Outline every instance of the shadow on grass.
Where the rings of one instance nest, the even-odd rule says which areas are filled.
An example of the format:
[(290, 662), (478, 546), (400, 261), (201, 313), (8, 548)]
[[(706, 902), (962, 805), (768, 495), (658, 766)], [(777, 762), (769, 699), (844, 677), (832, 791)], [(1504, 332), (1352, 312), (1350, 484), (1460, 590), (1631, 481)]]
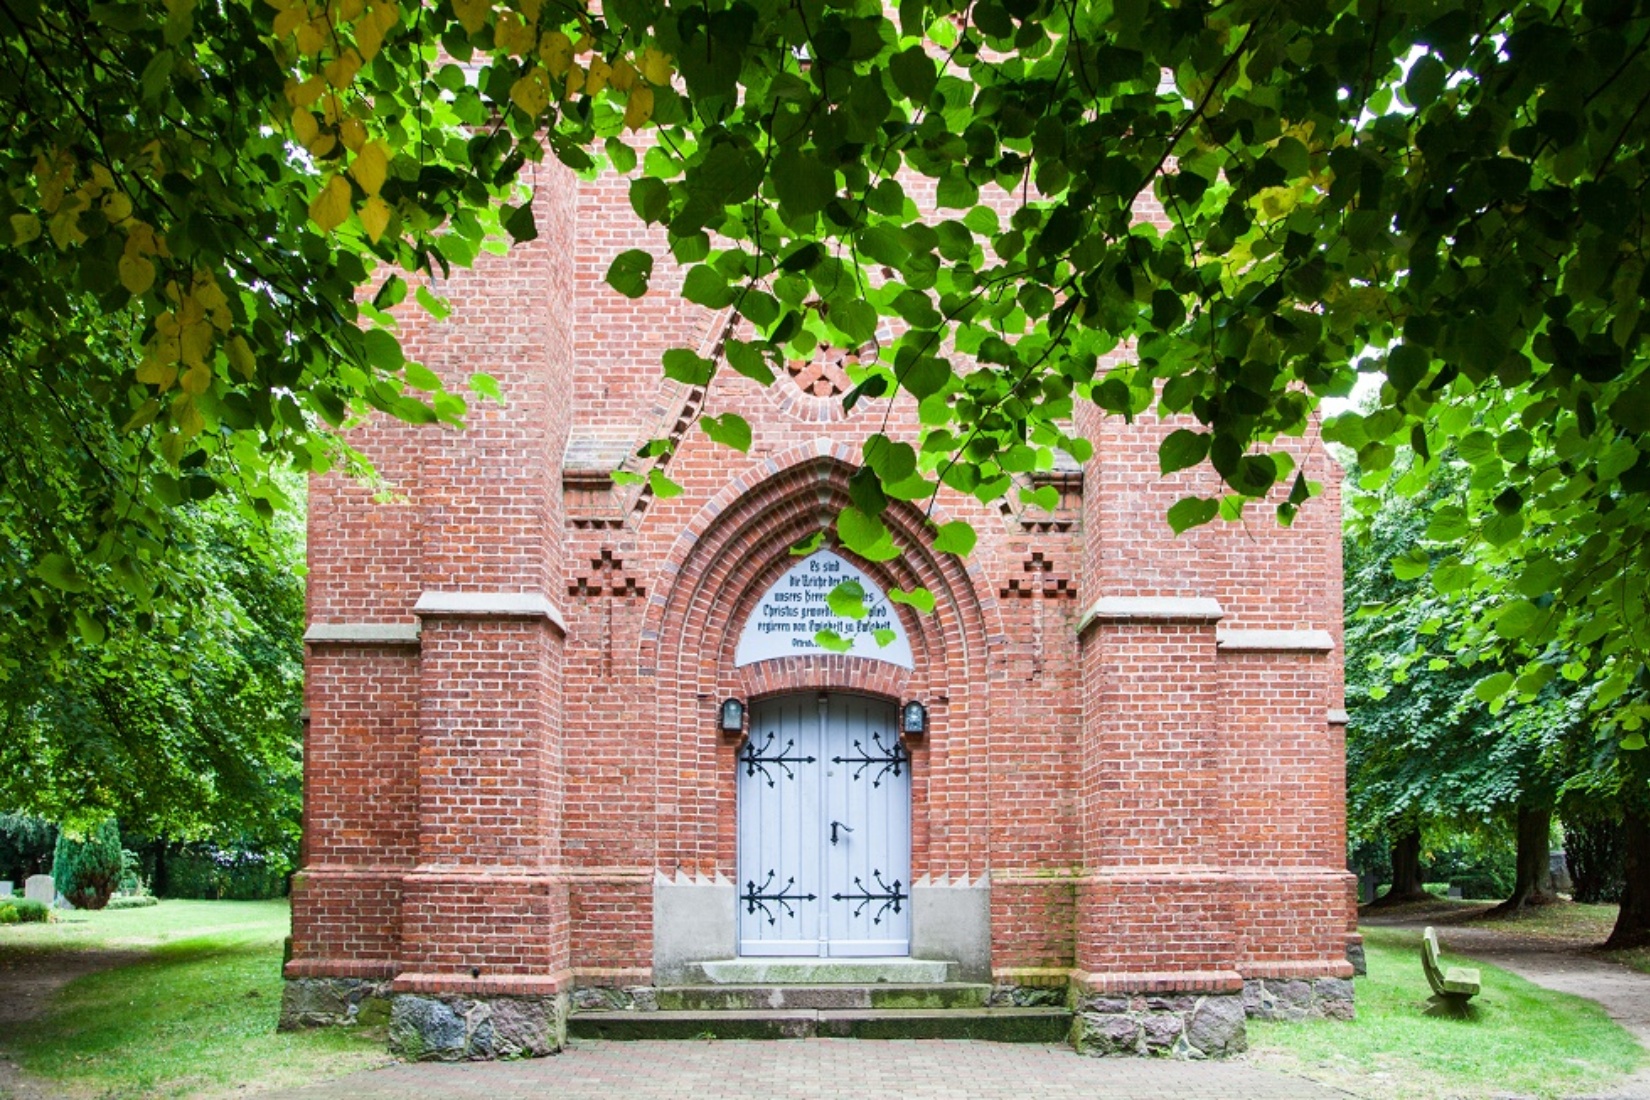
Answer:
[[(5, 1036), (5, 1046), (29, 1074), (50, 1080), (66, 1094), (121, 1097), (211, 1095), (325, 1079), (387, 1062), (383, 1034), (339, 1029), (294, 1033), (275, 1032), (282, 992), (280, 928), (191, 936), (156, 945), (128, 962), (74, 979), (54, 996), (45, 1015), (20, 1023)], [(67, 966), (87, 952), (70, 948), (58, 954)]]

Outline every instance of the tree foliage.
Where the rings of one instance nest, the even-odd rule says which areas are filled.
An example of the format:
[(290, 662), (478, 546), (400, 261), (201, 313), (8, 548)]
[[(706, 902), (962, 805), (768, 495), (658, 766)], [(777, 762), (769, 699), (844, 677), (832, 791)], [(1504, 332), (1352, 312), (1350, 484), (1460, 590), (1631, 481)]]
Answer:
[[(297, 835), (299, 798), (303, 596), (301, 516), (287, 514), (261, 527), (246, 527), (233, 509), (216, 501), (174, 510), (169, 527), (175, 572), (188, 583), (178, 597), (131, 621), (118, 620), (95, 642), (75, 636), (57, 647), (37, 644), (28, 614), (0, 614), (0, 655), (9, 673), (0, 686), (0, 803), (81, 829), (114, 815), (131, 831), (177, 839), (204, 838), (284, 848)], [(27, 581), (13, 577), (0, 590), (0, 608), (25, 603)]]
[[(1407, 0), (1382, 5), (1034, 0), (794, 0), (617, 0), (599, 6), (541, 0), (184, 0), (158, 5), (10, 0), (0, 8), (10, 113), (0, 208), (0, 273), (20, 297), (3, 321), (8, 436), (76, 456), (68, 476), (22, 454), (4, 488), (31, 529), (11, 567), (59, 594), (110, 582), (138, 606), (164, 593), (169, 509), (228, 487), (249, 510), (278, 503), (259, 473), (276, 459), (320, 469), (344, 453), (327, 428), (370, 406), (412, 420), (460, 418), (464, 404), (400, 352), (385, 314), (416, 284), (428, 308), (444, 308), (414, 276), (472, 258), (495, 225), (519, 239), (534, 234), (531, 211), (511, 189), (548, 151), (581, 172), (601, 159), (631, 176), (630, 205), (664, 232), (694, 302), (734, 312), (716, 358), (673, 350), (663, 371), (699, 385), (724, 367), (761, 380), (821, 343), (864, 348), (846, 402), (913, 398), (922, 424), (915, 439), (873, 436), (839, 535), (873, 558), (898, 552), (879, 516), (889, 498), (928, 500), (941, 484), (989, 500), (1019, 491), (1016, 476), (1091, 448), (1071, 428), (1082, 402), (1128, 417), (1152, 408), (1183, 419), (1160, 453), (1165, 471), (1207, 462), (1233, 502), (1274, 494), (1285, 520), (1314, 492), (1310, 475), (1264, 444), (1309, 428), (1317, 400), (1380, 371), (1379, 404), (1325, 426), (1375, 476), (1408, 448), (1415, 487), (1451, 442), (1472, 469), (1463, 500), (1438, 506), (1435, 537), (1459, 548), (1433, 575), (1441, 591), (1470, 598), (1471, 644), (1507, 657), (1479, 690), (1535, 697), (1553, 663), (1511, 664), (1558, 646), (1598, 688), (1593, 701), (1631, 739), (1643, 718), (1650, 395), (1643, 372), (1644, 203), (1650, 16), (1620, 0), (1547, 0), (1508, 7)], [(94, 637), (99, 625), (35, 591), (42, 626)], [(620, 293), (645, 293), (655, 257), (632, 251), (609, 274)], [(1220, 513), (1213, 498), (1181, 501), (1168, 517), (1179, 528)], [(1168, 230), (1136, 218), (1141, 200), (1161, 204)], [(746, 435), (732, 413), (712, 433), (737, 446)]]
[[(1516, 820), (1520, 870), (1512, 898), (1540, 890), (1547, 864), (1546, 824), (1564, 786), (1576, 777), (1591, 774), (1593, 735), (1579, 691), (1546, 687), (1535, 700), (1508, 707), (1479, 698), (1472, 689), (1484, 673), (1449, 646), (1453, 609), (1427, 587), (1393, 574), (1423, 542), (1433, 505), (1457, 491), (1452, 476), (1438, 476), (1425, 496), (1408, 499), (1386, 485), (1375, 491), (1352, 489), (1352, 503), (1367, 518), (1345, 542), (1345, 591), (1347, 607), (1348, 825), (1353, 836), (1407, 841), (1411, 852), (1423, 833), (1441, 829), (1506, 834)], [(1392, 900), (1405, 900), (1395, 885)], [(1600, 766), (1611, 767), (1607, 753)]]

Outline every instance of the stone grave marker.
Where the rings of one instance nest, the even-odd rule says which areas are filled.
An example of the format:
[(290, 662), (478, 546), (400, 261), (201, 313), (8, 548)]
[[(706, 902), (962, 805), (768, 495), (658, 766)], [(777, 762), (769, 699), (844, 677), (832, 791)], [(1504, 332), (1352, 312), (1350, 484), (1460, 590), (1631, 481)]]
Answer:
[(57, 894), (55, 883), (51, 875), (47, 874), (39, 874), (28, 877), (25, 884), (25, 896), (28, 900), (37, 901), (45, 905), (50, 906), (55, 902)]
[(0, 898), (13, 896), (13, 883), (8, 880), (0, 880)]

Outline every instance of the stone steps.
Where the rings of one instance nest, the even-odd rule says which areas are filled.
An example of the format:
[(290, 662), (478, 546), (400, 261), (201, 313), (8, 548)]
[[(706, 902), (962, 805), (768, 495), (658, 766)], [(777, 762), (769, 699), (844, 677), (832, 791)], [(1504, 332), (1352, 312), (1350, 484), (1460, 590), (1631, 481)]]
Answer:
[(881, 983), (873, 984), (732, 985), (724, 984), (689, 985), (660, 988), (655, 997), (660, 1010), (701, 1011), (734, 1011), (798, 1009), (923, 1010), (986, 1008), (991, 991), (989, 984), (953, 983)]
[(905, 957), (883, 958), (746, 958), (688, 963), (686, 975), (689, 984), (761, 985), (884, 984), (939, 984), (948, 982), (954, 964), (940, 960), (913, 959)]
[(1064, 1008), (971, 1008), (941, 1009), (777, 1009), (700, 1011), (663, 1009), (652, 1011), (624, 1010), (577, 1012), (568, 1021), (570, 1037), (616, 1041), (654, 1039), (779, 1039), (823, 1037), (877, 1039), (968, 1039), (1003, 1042), (1061, 1043), (1069, 1040), (1072, 1014)]

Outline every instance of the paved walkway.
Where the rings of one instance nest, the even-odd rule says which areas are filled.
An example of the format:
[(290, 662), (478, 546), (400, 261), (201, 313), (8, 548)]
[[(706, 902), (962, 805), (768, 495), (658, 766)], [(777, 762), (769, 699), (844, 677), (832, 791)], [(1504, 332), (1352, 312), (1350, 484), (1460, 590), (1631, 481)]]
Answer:
[(520, 1062), (453, 1065), (400, 1065), (347, 1077), (327, 1084), (261, 1095), (259, 1100), (418, 1100), (425, 1098), (610, 1100), (619, 1095), (628, 1100), (953, 1100), (1099, 1100), (1343, 1100), (1349, 1093), (1235, 1062), (1177, 1062), (1141, 1059), (1099, 1059), (1079, 1056), (1066, 1047), (960, 1041), (902, 1041), (815, 1039), (780, 1041), (579, 1042), (557, 1057)]

